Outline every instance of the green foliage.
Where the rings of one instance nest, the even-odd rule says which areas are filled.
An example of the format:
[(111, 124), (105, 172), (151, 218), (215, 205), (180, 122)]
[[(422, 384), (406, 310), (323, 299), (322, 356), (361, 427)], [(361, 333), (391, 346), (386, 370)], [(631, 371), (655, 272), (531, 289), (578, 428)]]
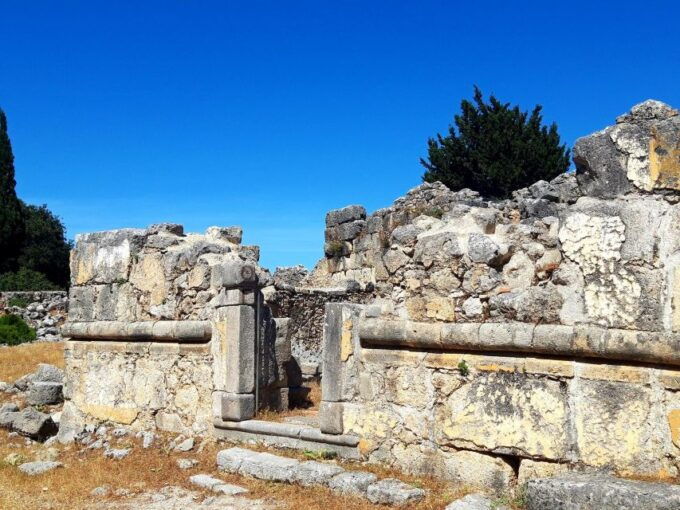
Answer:
[(345, 246), (343, 242), (335, 240), (329, 242), (327, 247), (326, 252), (329, 256), (336, 258), (341, 257), (344, 253)]
[(470, 371), (468, 366), (465, 360), (461, 360), (458, 364), (457, 366), (459, 371), (461, 375), (465, 377), (469, 375)]
[(511, 107), (509, 103), (502, 103), (492, 95), (486, 104), (480, 90), (475, 86), (474, 103), (467, 100), (461, 101), (461, 114), (454, 117), (455, 127), (450, 125), (448, 136), (437, 135), (436, 139), (428, 139), (428, 160), (421, 159), (421, 163), (426, 169), (423, 180), (429, 182), (440, 181), (453, 190), (469, 188), (489, 198), (508, 198), (514, 190), (529, 186), (538, 180), (550, 180), (568, 169), (570, 152), (564, 144), (560, 146), (560, 139), (555, 122), (548, 128), (542, 124), (541, 105), (536, 105), (531, 113), (521, 111), (518, 106)]
[[(44, 206), (27, 205), (17, 198), (13, 154), (7, 130), (6, 115), (0, 109), (0, 276), (0, 288), (6, 287), (2, 290), (47, 290), (67, 287), (69, 279), (69, 255), (70, 245), (65, 238), (65, 230), (61, 220)], [(36, 284), (41, 282), (44, 286), (36, 289)], [(32, 273), (40, 273), (42, 278)]]
[(25, 298), (17, 296), (14, 296), (9, 299), (7, 303), (8, 308), (9, 307), (14, 307), (25, 308), (28, 306), (29, 302)]
[(14, 157), (7, 130), (7, 120), (4, 112), (0, 109), (0, 272), (10, 270), (15, 263), (23, 238), (23, 222), (21, 206), (16, 194), (15, 185)]
[(304, 450), (303, 455), (307, 458), (313, 460), (329, 460), (337, 458), (337, 452), (330, 450)]
[(36, 333), (34, 329), (30, 328), (22, 318), (15, 315), (10, 314), (6, 315), (0, 316), (0, 344), (11, 345), (17, 345), (26, 342), (36, 340)]
[(39, 206), (23, 204), (25, 223), (25, 239), (18, 259), (19, 267), (28, 269), (42, 273), (51, 282), (62, 288), (68, 287), (69, 279), (69, 253), (72, 245), (65, 239), (65, 229), (61, 220), (48, 209), (46, 205)]
[(59, 287), (48, 280), (42, 273), (26, 268), (22, 268), (15, 272), (8, 272), (0, 275), (0, 291), (28, 291), (51, 290), (59, 290)]

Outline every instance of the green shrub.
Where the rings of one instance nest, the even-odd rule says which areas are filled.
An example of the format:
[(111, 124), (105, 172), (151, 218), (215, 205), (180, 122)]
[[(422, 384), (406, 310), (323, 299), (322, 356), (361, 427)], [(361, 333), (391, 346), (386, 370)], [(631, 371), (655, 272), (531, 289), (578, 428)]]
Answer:
[(16, 296), (9, 298), (7, 305), (9, 307), (13, 307), (26, 308), (29, 304), (28, 300), (22, 297)]
[(12, 314), (7, 314), (9, 315), (0, 316), (0, 344), (11, 345), (17, 345), (26, 342), (32, 341), (36, 339), (36, 333), (34, 329), (30, 328), (22, 318)]
[(458, 368), (462, 376), (466, 377), (469, 375), (470, 371), (468, 366), (465, 360), (459, 361)]
[(344, 254), (345, 247), (342, 241), (333, 240), (328, 243), (326, 249), (326, 254), (331, 257), (336, 258), (342, 257)]
[(45, 275), (39, 272), (27, 268), (23, 268), (15, 272), (8, 272), (0, 275), (0, 291), (34, 291), (61, 290), (58, 286), (49, 281)]

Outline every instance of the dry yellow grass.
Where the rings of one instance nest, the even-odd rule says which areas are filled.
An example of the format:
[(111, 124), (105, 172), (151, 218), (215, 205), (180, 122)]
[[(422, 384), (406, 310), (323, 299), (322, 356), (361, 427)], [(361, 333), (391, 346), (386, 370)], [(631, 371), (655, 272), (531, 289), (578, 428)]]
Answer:
[(64, 364), (64, 345), (62, 342), (54, 343), (41, 343), (28, 343), (17, 346), (0, 348), (0, 381), (11, 382), (20, 377), (26, 374), (34, 371), (39, 363), (48, 363), (63, 368)]

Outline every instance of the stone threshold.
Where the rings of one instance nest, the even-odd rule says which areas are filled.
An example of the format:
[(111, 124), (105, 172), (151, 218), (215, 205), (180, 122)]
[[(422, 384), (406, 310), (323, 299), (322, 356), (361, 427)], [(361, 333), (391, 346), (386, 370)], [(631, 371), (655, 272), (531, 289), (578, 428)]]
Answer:
[(359, 323), (359, 335), (362, 346), (397, 349), (419, 349), (436, 352), (456, 351), (535, 354), (574, 358), (592, 358), (638, 362), (676, 366), (680, 365), (680, 334), (662, 331), (624, 330), (584, 324), (575, 325), (543, 324), (538, 325), (519, 322), (497, 323), (432, 323), (372, 318), (366, 318)]
[(61, 330), (62, 336), (74, 339), (121, 341), (127, 342), (142, 341), (190, 342), (194, 343), (207, 342), (211, 339), (212, 329), (210, 321), (199, 321), (195, 320), (179, 321), (163, 320), (165, 321), (146, 321), (134, 322), (112, 321), (68, 322), (63, 325)]
[(358, 449), (359, 437), (341, 434), (337, 435), (323, 433), (318, 428), (292, 423), (283, 423), (260, 420), (228, 421), (217, 418), (214, 421), (215, 433), (217, 437), (240, 442), (260, 442), (266, 445), (300, 450), (323, 451), (332, 451), (342, 458), (359, 459), (360, 455)]

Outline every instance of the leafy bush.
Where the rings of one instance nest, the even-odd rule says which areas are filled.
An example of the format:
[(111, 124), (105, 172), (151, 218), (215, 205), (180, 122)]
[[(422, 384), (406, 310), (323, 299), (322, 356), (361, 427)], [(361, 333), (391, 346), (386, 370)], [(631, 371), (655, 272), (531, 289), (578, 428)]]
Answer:
[(10, 272), (0, 275), (0, 291), (31, 291), (54, 290), (61, 290), (58, 286), (49, 281), (45, 275), (39, 272), (26, 268), (22, 268), (15, 272)]
[(521, 111), (518, 106), (510, 107), (510, 103), (502, 103), (492, 95), (486, 104), (480, 90), (475, 86), (474, 103), (466, 100), (461, 101), (461, 114), (454, 117), (455, 126), (450, 126), (448, 136), (437, 135), (436, 139), (428, 139), (428, 160), (421, 159), (421, 163), (426, 169), (423, 180), (429, 182), (440, 181), (454, 191), (464, 188), (470, 188), (489, 198), (509, 198), (512, 191), (528, 186), (541, 179), (548, 181), (568, 170), (570, 151), (561, 143), (556, 124), (547, 127), (542, 124), (541, 105), (536, 105), (530, 114)]
[(17, 345), (26, 342), (32, 341), (36, 339), (36, 333), (34, 329), (30, 328), (22, 318), (12, 314), (0, 316), (0, 344), (11, 345)]
[(28, 300), (22, 297), (16, 296), (9, 298), (7, 305), (9, 307), (13, 307), (26, 308), (29, 304)]

